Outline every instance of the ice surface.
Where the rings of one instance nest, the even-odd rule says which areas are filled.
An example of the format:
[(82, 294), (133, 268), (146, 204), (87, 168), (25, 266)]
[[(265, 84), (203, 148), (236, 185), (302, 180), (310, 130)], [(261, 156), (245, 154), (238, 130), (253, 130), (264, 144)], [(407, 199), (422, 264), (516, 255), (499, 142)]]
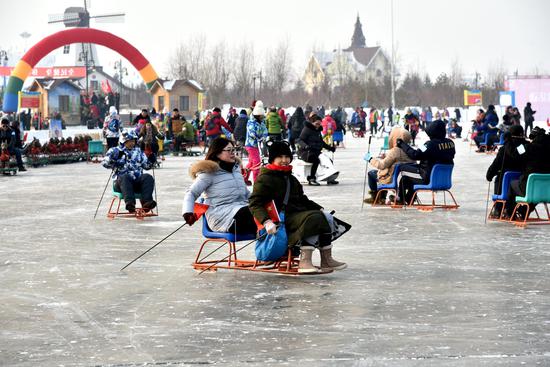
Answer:
[[(190, 266), (201, 242), (200, 226), (186, 227), (122, 272), (118, 270), (181, 224), (181, 204), (186, 187), (191, 183), (186, 169), (196, 158), (168, 157), (163, 168), (156, 171), (160, 217), (138, 221), (131, 219), (108, 220), (105, 216), (111, 195), (106, 195), (96, 220), (91, 220), (109, 172), (99, 165), (83, 163), (43, 167), (12, 177), (0, 177), (4, 192), (0, 199), (0, 365), (12, 366), (206, 364), (241, 365), (369, 366), (487, 366), (550, 365), (550, 257), (548, 227), (529, 227), (523, 230), (500, 223), (484, 224), (486, 192), (485, 171), (493, 157), (472, 152), (466, 143), (458, 141), (453, 191), (461, 207), (458, 211), (425, 213), (411, 210), (360, 208), (367, 139), (353, 139), (347, 134), (347, 148), (336, 151), (336, 163), (341, 172), (339, 186), (304, 187), (309, 196), (355, 227), (334, 245), (335, 258), (348, 262), (349, 269), (324, 276), (295, 278), (256, 273), (224, 271), (199, 275)], [(377, 153), (383, 140), (374, 138), (372, 151)]]

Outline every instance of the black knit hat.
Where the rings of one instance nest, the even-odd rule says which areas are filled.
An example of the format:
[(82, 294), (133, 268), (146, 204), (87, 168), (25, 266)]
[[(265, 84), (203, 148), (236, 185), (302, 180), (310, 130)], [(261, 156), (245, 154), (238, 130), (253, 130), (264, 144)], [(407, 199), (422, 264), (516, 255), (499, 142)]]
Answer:
[(289, 143), (285, 141), (277, 141), (271, 142), (271, 141), (267, 143), (269, 156), (268, 157), (268, 163), (272, 163), (276, 157), (279, 157), (284, 155), (290, 157), (291, 161), (292, 161), (293, 156), (290, 147)]

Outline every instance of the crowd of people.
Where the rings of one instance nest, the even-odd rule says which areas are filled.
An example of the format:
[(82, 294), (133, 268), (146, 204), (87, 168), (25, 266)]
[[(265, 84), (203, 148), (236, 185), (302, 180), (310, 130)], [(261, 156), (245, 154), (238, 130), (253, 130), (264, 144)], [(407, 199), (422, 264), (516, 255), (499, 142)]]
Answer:
[[(210, 228), (215, 231), (242, 234), (255, 233), (259, 223), (271, 235), (279, 228), (266, 211), (266, 204), (272, 202), (285, 213), (289, 247), (300, 253), (299, 273), (313, 273), (343, 269), (347, 265), (332, 258), (332, 244), (334, 240), (335, 219), (323, 207), (306, 196), (300, 183), (292, 174), (292, 162), (295, 156), (312, 165), (306, 183), (317, 187), (316, 173), (322, 149), (333, 152), (342, 144), (346, 130), (356, 128), (363, 133), (368, 127), (372, 135), (388, 134), (388, 150), (377, 158), (368, 153), (365, 158), (373, 169), (368, 172), (369, 197), (363, 199), (371, 204), (377, 196), (378, 185), (390, 183), (397, 174), (398, 188), (395, 196), (381, 199), (399, 204), (411, 204), (414, 184), (428, 184), (433, 167), (437, 164), (454, 164), (455, 146), (454, 138), (461, 138), (460, 109), (455, 110), (455, 116), (450, 123), (445, 113), (427, 108), (421, 112), (406, 108), (402, 120), (398, 111), (356, 108), (346, 128), (347, 113), (340, 107), (327, 111), (322, 105), (314, 110), (311, 106), (299, 107), (289, 116), (280, 106), (265, 107), (262, 101), (254, 101), (252, 105), (239, 111), (231, 107), (225, 119), (218, 107), (204, 114), (196, 113), (190, 122), (176, 109), (159, 113), (145, 109), (132, 120), (132, 126), (124, 130), (116, 106), (110, 106), (102, 121), (103, 133), (109, 147), (102, 164), (111, 171), (115, 190), (121, 192), (128, 212), (136, 212), (136, 194), (140, 194), (141, 208), (146, 212), (153, 210), (157, 204), (153, 195), (156, 180), (147, 171), (154, 168), (161, 142), (172, 141), (175, 150), (190, 145), (203, 144), (207, 156), (190, 167), (190, 175), (194, 182), (185, 193), (183, 218), (190, 226), (198, 219), (193, 210), (195, 202), (201, 195), (209, 207), (206, 216)], [(494, 106), (489, 104), (487, 111), (480, 109), (473, 123), (471, 137), (479, 146), (488, 148), (499, 140), (499, 134), (503, 134), (504, 143), (487, 172), (489, 182), (495, 177), (495, 193), (500, 194), (503, 174), (508, 171), (519, 171), (522, 175), (507, 188), (512, 195), (504, 209), (509, 218), (515, 205), (514, 196), (525, 194), (527, 178), (531, 173), (550, 173), (550, 136), (541, 128), (533, 128), (534, 112), (528, 103), (524, 110), (525, 130), (520, 124), (521, 116), (517, 108), (507, 107), (501, 123)], [(1, 125), (0, 138), (3, 154), (15, 156), (20, 170), (25, 171), (21, 155), (59, 154), (86, 151), (89, 138), (81, 137), (62, 139), (53, 138), (42, 146), (36, 138), (24, 150), (18, 123), (4, 118)], [(415, 140), (422, 129), (429, 139), (417, 149)], [(321, 263), (316, 267), (311, 260), (314, 249), (320, 250)], [(244, 168), (238, 155), (246, 152), (249, 160)], [(528, 141), (523, 133), (528, 128), (532, 129)], [(329, 180), (327, 184), (338, 184), (337, 180)], [(252, 193), (246, 189), (253, 181)]]

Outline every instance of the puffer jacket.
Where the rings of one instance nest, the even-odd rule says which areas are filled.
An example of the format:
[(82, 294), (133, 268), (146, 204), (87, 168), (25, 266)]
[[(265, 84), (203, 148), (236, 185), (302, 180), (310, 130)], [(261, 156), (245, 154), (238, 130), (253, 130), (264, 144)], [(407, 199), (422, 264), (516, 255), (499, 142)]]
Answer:
[(266, 126), (269, 134), (281, 134), (282, 131), (284, 127), (284, 125), (279, 115), (275, 112), (269, 112), (266, 117), (265, 120)]
[(189, 169), (189, 175), (195, 180), (190, 188), (186, 191), (183, 206), (183, 213), (188, 213), (193, 212), (194, 203), (201, 194), (209, 207), (205, 214), (210, 228), (214, 231), (221, 232), (227, 232), (233, 221), (233, 218), (240, 208), (248, 205), (248, 198), (250, 194), (245, 183), (241, 172), (239, 163), (236, 163), (232, 173), (225, 170), (221, 169), (217, 162), (206, 160), (195, 162)]
[(402, 139), (405, 143), (409, 144), (412, 138), (410, 132), (400, 127), (396, 127), (392, 129), (389, 138), (389, 149), (386, 153), (384, 159), (373, 158), (370, 162), (372, 166), (378, 169), (377, 175), (379, 184), (389, 184), (392, 180), (396, 163), (413, 163), (414, 161), (410, 158), (407, 155), (403, 150), (396, 146), (396, 141), (398, 138)]
[(134, 180), (140, 177), (143, 173), (143, 169), (147, 170), (151, 168), (152, 166), (147, 157), (140, 148), (136, 146), (131, 150), (127, 148), (122, 144), (117, 147), (110, 148), (105, 155), (102, 164), (105, 168), (115, 168), (113, 178), (115, 179), (119, 176), (127, 174)]
[(240, 114), (238, 118), (236, 120), (234, 133), (234, 137), (236, 141), (244, 143), (246, 139), (246, 131), (248, 119), (248, 116), (245, 114)]

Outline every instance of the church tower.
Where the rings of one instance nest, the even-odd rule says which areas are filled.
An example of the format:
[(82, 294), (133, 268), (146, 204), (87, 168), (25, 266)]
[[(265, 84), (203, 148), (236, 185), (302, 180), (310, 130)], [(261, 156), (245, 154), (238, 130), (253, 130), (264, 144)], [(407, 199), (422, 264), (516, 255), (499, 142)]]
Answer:
[(360, 48), (365, 48), (366, 46), (365, 38), (363, 34), (362, 27), (362, 25), (360, 21), (359, 15), (358, 13), (357, 18), (355, 25), (354, 33), (353, 33), (351, 46), (349, 47), (350, 51), (351, 49)]

